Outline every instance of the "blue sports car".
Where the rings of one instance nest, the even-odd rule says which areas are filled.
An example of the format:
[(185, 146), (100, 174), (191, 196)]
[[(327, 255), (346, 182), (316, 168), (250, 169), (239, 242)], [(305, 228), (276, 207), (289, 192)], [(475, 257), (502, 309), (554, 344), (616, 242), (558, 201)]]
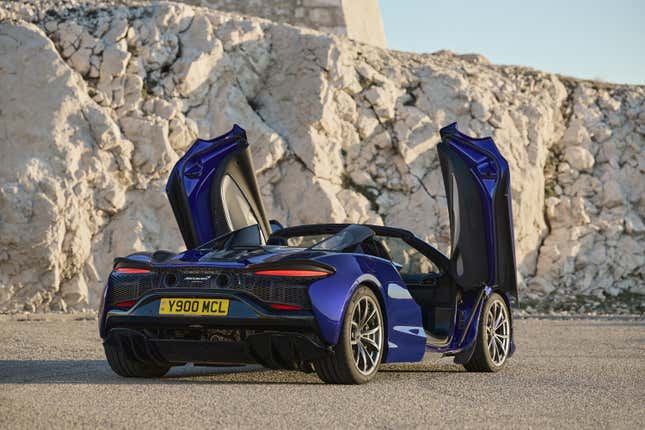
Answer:
[(322, 224), (285, 227), (268, 220), (258, 190), (244, 129), (235, 126), (229, 133), (211, 140), (197, 140), (173, 168), (166, 191), (188, 251), (177, 254), (165, 251), (138, 253), (115, 259), (100, 305), (100, 333), (109, 365), (117, 374), (127, 377), (160, 377), (172, 367), (187, 364), (214, 366), (259, 363), (269, 368), (315, 371), (325, 383), (363, 384), (373, 378), (381, 363), (419, 362), (427, 350), (445, 354), (468, 370), (494, 372), (502, 369), (514, 350), (511, 302), (518, 300), (511, 207), (509, 167), (491, 138), (475, 139), (460, 133), (454, 123), (441, 130), (441, 142), (437, 147), (447, 196), (451, 236), (450, 256), (446, 256), (407, 230), (384, 226), (349, 224)]

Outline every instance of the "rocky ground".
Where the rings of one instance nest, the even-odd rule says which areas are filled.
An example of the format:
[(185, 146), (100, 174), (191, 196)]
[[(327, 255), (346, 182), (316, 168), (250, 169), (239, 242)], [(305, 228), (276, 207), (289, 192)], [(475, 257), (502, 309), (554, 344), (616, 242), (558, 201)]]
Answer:
[(645, 309), (645, 151), (645, 87), (604, 84), (567, 78), (520, 67), (493, 65), (478, 55), (458, 56), (448, 52), (420, 55), (379, 49), (305, 29), (179, 4), (122, 2), (0, 1), (0, 142), (3, 160), (0, 164), (0, 311), (39, 311), (93, 308), (114, 256), (144, 249), (179, 249), (183, 245), (162, 189), (171, 166), (197, 136), (208, 138), (223, 134), (237, 122), (247, 130), (262, 194), (271, 216), (289, 225), (325, 221), (371, 222), (407, 227), (446, 251), (449, 236), (445, 196), (435, 150), (439, 128), (455, 120), (465, 134), (493, 136), (511, 166), (514, 216), (522, 301), (528, 311), (555, 310), (593, 312), (643, 313)]

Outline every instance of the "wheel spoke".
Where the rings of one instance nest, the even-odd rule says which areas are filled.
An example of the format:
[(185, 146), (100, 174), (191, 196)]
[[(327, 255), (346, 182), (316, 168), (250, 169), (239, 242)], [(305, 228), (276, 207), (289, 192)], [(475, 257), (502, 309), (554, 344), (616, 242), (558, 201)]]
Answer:
[(380, 332), (381, 328), (380, 325), (377, 326), (361, 333), (363, 335), (372, 335)]
[(361, 327), (361, 328), (365, 326), (372, 318), (376, 313), (376, 308), (373, 308), (371, 313), (370, 314), (365, 320)]
[(506, 306), (501, 300), (497, 299), (490, 306), (485, 318), (485, 322), (488, 350), (491, 361), (497, 366), (501, 366), (506, 358), (508, 352), (510, 337), (510, 323)]
[(364, 327), (367, 322), (369, 318), (370, 307), (370, 303), (366, 300), (365, 301), (364, 300), (365, 304), (363, 311), (361, 315), (360, 325), (359, 325), (361, 328)]
[(358, 323), (359, 327), (361, 327), (363, 323), (364, 316), (366, 312), (365, 306), (366, 308), (367, 304), (364, 300), (360, 300), (358, 306), (358, 311), (359, 309), (358, 318)]
[(502, 311), (500, 310), (495, 320), (494, 329), (497, 330), (501, 324), (503, 320), (504, 315)]
[(367, 371), (367, 355), (368, 355), (364, 348), (362, 344), (360, 344), (360, 352), (363, 362), (364, 366), (363, 367), (363, 371)]
[(496, 342), (503, 351), (503, 341), (496, 336), (494, 336), (494, 338)]
[(350, 323), (350, 344), (352, 351), (355, 364), (358, 371), (364, 374), (370, 374), (378, 364), (382, 349), (383, 339), (382, 321), (377, 302), (372, 298), (368, 296), (364, 296), (355, 305)]
[(359, 342), (356, 346), (356, 350), (354, 354), (355, 356), (355, 361), (357, 368), (361, 368), (359, 367), (360, 357), (360, 349), (361, 347)]
[(365, 350), (366, 355), (369, 359), (370, 363), (370, 367), (373, 367), (375, 364), (374, 358), (372, 357), (370, 353)]
[(361, 336), (361, 342), (365, 343), (364, 344), (363, 346), (367, 346), (368, 345), (375, 349), (377, 352), (379, 349), (379, 345), (373, 340), (369, 338), (363, 336), (362, 338)]

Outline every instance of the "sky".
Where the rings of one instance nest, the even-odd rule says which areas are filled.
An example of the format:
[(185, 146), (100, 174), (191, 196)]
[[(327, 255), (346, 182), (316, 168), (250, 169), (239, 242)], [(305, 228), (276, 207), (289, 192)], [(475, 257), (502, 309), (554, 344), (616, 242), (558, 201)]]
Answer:
[(645, 84), (645, 0), (611, 0), (607, 1), (589, 0), (487, 0), (379, 0), (383, 19), (388, 47), (399, 50), (426, 53), (445, 49), (458, 53), (481, 53), (493, 63), (521, 65), (574, 77), (620, 83)]

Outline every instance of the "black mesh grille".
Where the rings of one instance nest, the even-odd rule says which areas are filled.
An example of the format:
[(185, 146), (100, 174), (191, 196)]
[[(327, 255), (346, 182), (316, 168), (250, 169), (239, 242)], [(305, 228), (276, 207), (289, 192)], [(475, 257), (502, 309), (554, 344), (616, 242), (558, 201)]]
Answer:
[(242, 273), (239, 277), (239, 282), (231, 288), (241, 290), (258, 298), (263, 301), (274, 303), (294, 304), (306, 309), (310, 309), (311, 305), (309, 300), (307, 284), (298, 279), (277, 277), (260, 277)]
[(120, 302), (137, 299), (153, 288), (162, 289), (214, 289), (243, 292), (263, 302), (287, 304), (300, 306), (304, 309), (310, 309), (311, 305), (308, 294), (308, 285), (311, 279), (305, 280), (296, 278), (282, 277), (255, 276), (251, 274), (226, 271), (221, 272), (203, 271), (180, 272), (166, 271), (160, 273), (147, 275), (143, 274), (123, 274), (115, 272), (111, 274), (111, 285), (109, 303), (113, 305)]
[(126, 274), (115, 272), (110, 275), (112, 288), (110, 290), (109, 303), (113, 305), (126, 301), (135, 300), (154, 287), (155, 274)]

